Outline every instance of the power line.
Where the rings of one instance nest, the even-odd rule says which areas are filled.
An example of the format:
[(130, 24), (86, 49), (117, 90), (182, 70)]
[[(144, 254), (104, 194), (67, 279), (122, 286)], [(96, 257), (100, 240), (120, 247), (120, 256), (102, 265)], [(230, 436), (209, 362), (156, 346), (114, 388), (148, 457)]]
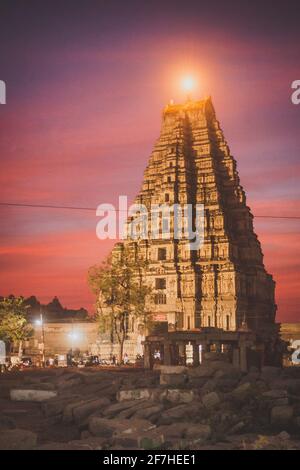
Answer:
[(68, 206), (52, 205), (36, 204), (18, 203), (14, 203), (0, 202), (0, 206), (8, 206), (19, 207), (36, 208), (40, 208), (59, 209), (76, 210), (95, 211), (96, 209), (97, 208), (84, 207)]
[[(40, 208), (51, 209), (74, 210), (91, 211), (95, 212), (97, 207), (88, 207), (66, 206), (56, 205), (48, 204), (50, 205), (40, 204), (17, 203), (0, 202), (0, 206), (8, 206), (24, 208)], [(300, 216), (285, 216), (277, 215), (279, 216), (269, 215), (255, 215), (255, 218), (281, 219), (300, 220)], [(127, 212), (126, 210), (114, 209), (115, 212)], [(109, 210), (105, 211), (109, 213)]]

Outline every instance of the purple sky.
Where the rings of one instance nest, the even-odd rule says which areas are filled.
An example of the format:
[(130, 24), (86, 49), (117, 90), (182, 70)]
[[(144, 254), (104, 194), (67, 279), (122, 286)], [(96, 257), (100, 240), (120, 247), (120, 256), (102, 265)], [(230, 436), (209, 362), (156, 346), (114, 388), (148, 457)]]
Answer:
[[(291, 82), (300, 78), (300, 49), (299, 14), (294, 1), (278, 2), (246, 2), (171, 2), (29, 1), (2, 1), (0, 8), (0, 79), (7, 83), (7, 104), (0, 106), (1, 201), (93, 207), (103, 202), (116, 202), (119, 194), (127, 194), (131, 199), (140, 189), (143, 172), (160, 128), (161, 110), (172, 97), (177, 103), (185, 99), (178, 82), (185, 73), (194, 74), (198, 82), (195, 99), (211, 94), (220, 122), (236, 161), (253, 215), (299, 215), (300, 137), (300, 107), (291, 103)], [(92, 309), (93, 298), (89, 292), (86, 281), (87, 267), (101, 261), (114, 242), (97, 240), (95, 233), (97, 219), (92, 212), (0, 207), (2, 220), (0, 232), (1, 294), (36, 294), (43, 302), (58, 294), (63, 304), (72, 307), (86, 306)], [(278, 320), (299, 321), (300, 257), (299, 220), (270, 220), (257, 218), (254, 223), (265, 254), (266, 266), (277, 282)]]

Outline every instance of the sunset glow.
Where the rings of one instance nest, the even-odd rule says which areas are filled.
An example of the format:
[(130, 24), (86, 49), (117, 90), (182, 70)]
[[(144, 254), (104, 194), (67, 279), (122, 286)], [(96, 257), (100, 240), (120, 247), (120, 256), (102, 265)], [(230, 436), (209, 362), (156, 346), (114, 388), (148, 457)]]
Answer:
[[(254, 228), (262, 245), (265, 265), (276, 281), (276, 299), (278, 306), (278, 321), (297, 321), (299, 313), (300, 265), (299, 220), (259, 218), (255, 215), (299, 216), (299, 130), (300, 106), (292, 105), (290, 97), (290, 84), (299, 77), (300, 42), (295, 39), (298, 25), (290, 20), (288, 35), (270, 21), (263, 23), (246, 10), (247, 28), (236, 10), (220, 2), (217, 16), (204, 4), (187, 9), (184, 3), (174, 12), (173, 6), (163, 2), (157, 10), (148, 2), (136, 9), (126, 2), (120, 3), (117, 15), (108, 1), (107, 16), (96, 6), (87, 9), (83, 2), (73, 2), (72, 15), (66, 6), (55, 7), (49, 2), (36, 3), (36, 10), (20, 6), (19, 11), (10, 13), (9, 20), (1, 20), (0, 34), (2, 78), (7, 86), (7, 104), (0, 106), (1, 201), (97, 208), (100, 203), (116, 203), (120, 194), (127, 195), (130, 202), (138, 192), (149, 157), (160, 130), (162, 109), (173, 99), (175, 104), (185, 102), (187, 93), (195, 100), (210, 94), (247, 195), (247, 202), (254, 216)], [(35, 295), (43, 302), (47, 302), (57, 295), (63, 304), (71, 308), (87, 307), (93, 312), (94, 298), (87, 285), (87, 271), (90, 266), (103, 260), (113, 246), (112, 240), (99, 241), (96, 236), (97, 212), (11, 207), (2, 206), (1, 211), (0, 252), (0, 295)]]

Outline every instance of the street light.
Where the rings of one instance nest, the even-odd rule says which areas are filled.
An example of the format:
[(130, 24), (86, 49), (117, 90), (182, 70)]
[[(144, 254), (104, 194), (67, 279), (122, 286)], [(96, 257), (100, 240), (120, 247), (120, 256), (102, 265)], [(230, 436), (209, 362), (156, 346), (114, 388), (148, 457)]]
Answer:
[(40, 319), (38, 319), (34, 322), (38, 325), (41, 326), (42, 338), (42, 365), (45, 366), (45, 338), (44, 327), (43, 314), (41, 311), (40, 315)]
[(76, 331), (73, 330), (73, 323), (72, 325), (72, 330), (69, 334), (68, 332), (68, 337), (70, 338), (71, 342), (71, 352), (73, 356), (74, 343), (80, 339), (81, 337), (81, 336), (80, 332)]

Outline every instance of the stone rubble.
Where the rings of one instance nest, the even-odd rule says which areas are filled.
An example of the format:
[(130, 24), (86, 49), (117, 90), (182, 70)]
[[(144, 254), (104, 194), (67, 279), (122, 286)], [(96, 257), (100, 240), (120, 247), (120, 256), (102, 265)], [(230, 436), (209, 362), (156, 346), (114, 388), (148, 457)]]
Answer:
[[(161, 370), (147, 371), (131, 369), (62, 371), (50, 370), (42, 376), (33, 371), (3, 375), (0, 379), (0, 386), (5, 383), (6, 393), (0, 396), (0, 449), (75, 449), (82, 450), (105, 449), (210, 449), (262, 449), (269, 448), (300, 449), (300, 370), (265, 367), (260, 371), (253, 369), (247, 373), (242, 373), (226, 362), (207, 360), (205, 364), (195, 368), (164, 366)], [(161, 377), (184, 378), (184, 382), (169, 380), (167, 385)], [(44, 383), (52, 384), (53, 390), (44, 390)]]

